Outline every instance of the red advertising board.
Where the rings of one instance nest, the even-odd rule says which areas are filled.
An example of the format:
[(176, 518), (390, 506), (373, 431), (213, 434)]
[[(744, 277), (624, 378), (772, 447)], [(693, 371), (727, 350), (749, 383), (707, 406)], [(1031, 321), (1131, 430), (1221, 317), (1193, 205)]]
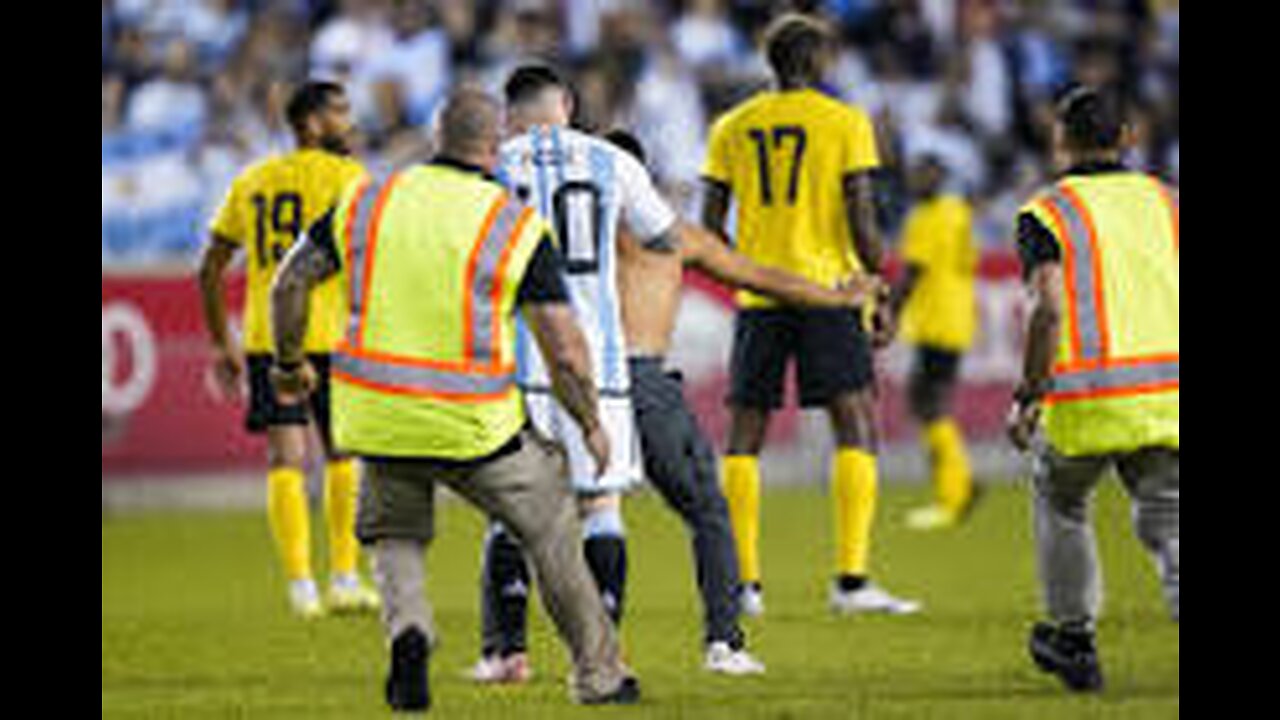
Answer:
[[(263, 444), (243, 431), (244, 401), (227, 402), (211, 383), (209, 345), (204, 329), (198, 292), (191, 276), (104, 275), (102, 285), (103, 477), (218, 472), (260, 466), (265, 456)], [(1015, 257), (997, 253), (984, 259), (981, 283), (982, 340), (965, 365), (965, 379), (956, 407), (968, 435), (978, 442), (998, 439), (1020, 361), (1022, 296)], [(727, 363), (732, 337), (733, 309), (727, 292), (693, 278), (673, 362), (686, 372), (689, 394), (708, 431), (717, 439), (725, 437)], [(889, 443), (910, 441), (913, 431), (905, 411), (903, 386), (910, 360), (910, 349), (898, 348), (884, 356), (881, 389), (884, 426)], [(780, 416), (774, 426), (775, 449), (814, 441), (802, 436), (795, 412)], [(233, 303), (243, 291), (241, 282), (233, 282)]]

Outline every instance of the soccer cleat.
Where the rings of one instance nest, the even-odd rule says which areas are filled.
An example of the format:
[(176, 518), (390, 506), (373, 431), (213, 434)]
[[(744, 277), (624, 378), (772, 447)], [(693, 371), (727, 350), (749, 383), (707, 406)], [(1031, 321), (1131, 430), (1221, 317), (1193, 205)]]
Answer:
[(734, 650), (728, 643), (715, 643), (708, 650), (706, 659), (705, 668), (709, 673), (731, 677), (740, 677), (761, 676), (766, 674), (767, 670), (765, 665), (744, 650)]
[(310, 621), (322, 618), (325, 614), (325, 610), (321, 601), (318, 589), (313, 580), (295, 581), (290, 585), (289, 594), (290, 606), (294, 615), (301, 619)]
[(941, 506), (934, 505), (917, 509), (908, 514), (906, 521), (908, 529), (919, 532), (934, 532), (954, 529), (962, 524), (962, 515)]
[(328, 610), (335, 615), (350, 615), (369, 614), (378, 612), (382, 605), (380, 596), (375, 590), (362, 583), (357, 577), (335, 579), (329, 590), (326, 600)]
[(923, 611), (923, 606), (920, 602), (898, 599), (876, 585), (869, 585), (857, 591), (845, 591), (837, 587), (832, 591), (831, 608), (834, 613), (841, 616), (851, 616), (876, 614), (894, 616), (907, 616), (919, 614)]
[(420, 630), (408, 630), (396, 639), (392, 647), (391, 668), (386, 689), (386, 700), (389, 707), (396, 712), (426, 713), (431, 707), (431, 698), (428, 663), (430, 654), (429, 641)]
[(505, 658), (494, 656), (487, 657), (480, 660), (470, 673), (470, 678), (474, 683), (482, 685), (525, 685), (532, 681), (533, 675), (531, 664), (527, 655), (522, 653)]
[(620, 686), (612, 693), (595, 698), (586, 698), (581, 701), (582, 706), (634, 706), (640, 703), (642, 696), (640, 685), (637, 679), (629, 677), (623, 680)]
[(1056, 675), (1071, 692), (1084, 694), (1102, 692), (1106, 686), (1094, 635), (1088, 632), (1063, 630), (1048, 624), (1039, 624), (1033, 630), (1030, 642), (1030, 654), (1036, 665), (1045, 673)]
[(766, 614), (766, 607), (763, 588), (758, 584), (752, 584), (744, 588), (741, 595), (741, 610), (743, 615), (749, 618), (763, 618)]

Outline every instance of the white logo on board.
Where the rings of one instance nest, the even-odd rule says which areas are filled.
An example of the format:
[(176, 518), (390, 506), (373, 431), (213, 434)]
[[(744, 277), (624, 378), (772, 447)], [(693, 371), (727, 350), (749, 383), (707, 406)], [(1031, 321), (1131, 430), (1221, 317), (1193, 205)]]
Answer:
[[(145, 317), (135, 306), (127, 303), (113, 303), (102, 308), (102, 413), (113, 416), (127, 416), (139, 409), (147, 400), (156, 382), (158, 369), (158, 361), (155, 337)], [(120, 367), (127, 359), (127, 367)]]

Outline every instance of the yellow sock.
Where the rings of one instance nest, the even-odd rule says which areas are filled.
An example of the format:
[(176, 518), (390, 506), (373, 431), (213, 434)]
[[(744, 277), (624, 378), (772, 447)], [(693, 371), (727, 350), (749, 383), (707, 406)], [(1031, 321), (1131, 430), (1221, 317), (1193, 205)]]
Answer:
[(877, 457), (862, 450), (846, 449), (838, 452), (834, 463), (833, 484), (833, 498), (837, 541), (837, 574), (841, 576), (868, 577), (872, 535), (878, 500), (878, 478)]
[(301, 470), (289, 468), (272, 470), (269, 475), (268, 507), (270, 524), (285, 573), (290, 582), (312, 579), (310, 525), (308, 504), (305, 486), (305, 476)]
[(359, 546), (355, 533), (359, 493), (359, 479), (355, 461), (330, 462), (326, 468), (325, 509), (329, 542), (331, 572), (333, 577), (347, 577), (356, 575), (359, 558)]
[(761, 583), (762, 576), (759, 548), (761, 493), (761, 480), (758, 457), (739, 456), (726, 458), (724, 464), (725, 479), (724, 488), (730, 511), (739, 557), (741, 580), (744, 584)]
[(954, 512), (961, 512), (972, 499), (973, 485), (971, 465), (962, 434), (955, 422), (948, 419), (930, 425), (926, 431), (926, 439), (933, 459), (935, 487), (939, 506)]

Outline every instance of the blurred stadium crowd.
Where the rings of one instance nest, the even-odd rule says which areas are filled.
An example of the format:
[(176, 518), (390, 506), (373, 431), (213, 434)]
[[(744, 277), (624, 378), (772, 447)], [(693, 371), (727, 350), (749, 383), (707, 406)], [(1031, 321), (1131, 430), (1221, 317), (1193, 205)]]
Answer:
[(235, 174), (259, 156), (288, 147), (280, 109), (290, 83), (312, 75), (349, 83), (365, 135), (362, 156), (373, 169), (398, 166), (425, 153), (433, 110), (453, 83), (471, 81), (496, 89), (509, 69), (529, 58), (548, 58), (572, 69), (581, 95), (580, 123), (589, 129), (632, 128), (649, 145), (655, 172), (678, 203), (693, 204), (708, 126), (717, 114), (765, 84), (768, 71), (756, 50), (759, 33), (774, 13), (785, 7), (828, 14), (843, 28), (844, 53), (830, 90), (869, 108), (878, 118), (892, 169), (884, 175), (886, 222), (893, 228), (906, 206), (900, 175), (914, 157), (935, 156), (945, 160), (957, 188), (976, 198), (982, 213), (981, 233), (988, 246), (1004, 243), (1017, 205), (1048, 173), (1045, 136), (1054, 95), (1073, 81), (1122, 87), (1139, 121), (1140, 141), (1134, 162), (1177, 182), (1180, 170), (1180, 1), (1171, 0), (102, 0), (102, 257), (104, 267), (186, 260), (202, 240), (204, 221)]

